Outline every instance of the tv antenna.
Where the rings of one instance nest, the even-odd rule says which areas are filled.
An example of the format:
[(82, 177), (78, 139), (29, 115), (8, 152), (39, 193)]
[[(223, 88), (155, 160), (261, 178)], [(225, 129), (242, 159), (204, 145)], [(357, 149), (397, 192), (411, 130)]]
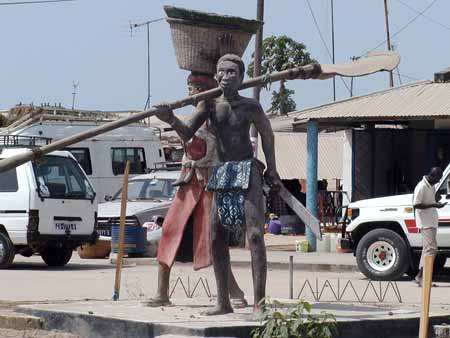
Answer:
[(138, 23), (132, 23), (130, 20), (130, 35), (132, 38), (133, 34), (133, 29), (135, 29), (146, 26), (147, 40), (147, 97), (144, 109), (145, 110), (150, 107), (151, 97), (151, 93), (150, 72), (150, 24), (161, 21), (162, 21), (166, 18), (159, 18), (157, 19), (149, 20), (144, 22)]

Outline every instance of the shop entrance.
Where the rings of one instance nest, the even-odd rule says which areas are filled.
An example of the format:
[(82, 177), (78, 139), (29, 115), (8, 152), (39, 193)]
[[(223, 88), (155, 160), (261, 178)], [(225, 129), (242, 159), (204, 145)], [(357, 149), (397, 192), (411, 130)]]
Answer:
[(450, 131), (400, 129), (383, 129), (373, 128), (366, 130), (354, 130), (353, 139), (353, 193), (352, 200), (356, 200), (410, 193), (421, 178), (432, 166), (439, 166), (444, 170), (450, 161)]

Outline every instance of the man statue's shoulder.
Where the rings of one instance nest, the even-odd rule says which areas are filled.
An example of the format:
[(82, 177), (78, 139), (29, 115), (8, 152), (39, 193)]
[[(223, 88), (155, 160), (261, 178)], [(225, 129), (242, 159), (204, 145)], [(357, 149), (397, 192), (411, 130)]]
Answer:
[(258, 100), (254, 99), (255, 98), (246, 97), (242, 97), (242, 103), (249, 107), (249, 108), (256, 109), (262, 109), (262, 107)]

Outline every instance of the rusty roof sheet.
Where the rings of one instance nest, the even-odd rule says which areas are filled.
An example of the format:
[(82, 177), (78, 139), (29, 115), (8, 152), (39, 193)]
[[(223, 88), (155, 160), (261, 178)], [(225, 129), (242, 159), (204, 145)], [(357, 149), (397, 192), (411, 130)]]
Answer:
[[(275, 146), (277, 170), (281, 178), (286, 179), (294, 179), (292, 178), (306, 179), (306, 134), (302, 133), (284, 133), (274, 133), (275, 137)], [(342, 178), (342, 164), (344, 133), (329, 133), (325, 134), (321, 133), (318, 139), (318, 179), (330, 179)], [(260, 139), (259, 138), (258, 159), (265, 163), (265, 159), (262, 148)]]
[(291, 114), (294, 124), (303, 123), (311, 119), (321, 121), (384, 121), (417, 120), (443, 118), (450, 118), (450, 83), (435, 83), (431, 81), (423, 81), (402, 86), (357, 97), (347, 99), (296, 112)]

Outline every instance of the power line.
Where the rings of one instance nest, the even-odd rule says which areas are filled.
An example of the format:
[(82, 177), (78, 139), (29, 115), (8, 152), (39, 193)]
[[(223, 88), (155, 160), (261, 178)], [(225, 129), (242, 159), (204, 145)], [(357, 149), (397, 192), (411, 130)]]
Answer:
[(400, 73), (398, 74), (402, 77), (404, 77), (411, 80), (415, 81), (419, 81), (421, 80), (414, 77), (412, 77), (408, 75), (402, 74), (404, 73)]
[(312, 17), (317, 31), (324, 46), (325, 47), (329, 57), (332, 61), (332, 54), (328, 47), (328, 46), (323, 36), (317, 21), (313, 10), (309, 0), (306, 0), (307, 3)]
[(74, 2), (77, 0), (39, 0), (35, 1), (28, 1), (10, 2), (0, 2), (0, 6), (5, 5), (18, 5), (37, 4), (49, 3), (66, 2)]
[[(307, 3), (312, 17), (317, 31), (323, 44), (324, 45), (329, 56), (332, 61), (333, 59), (333, 58), (332, 54), (327, 45), (321, 31), (317, 21), (313, 10), (309, 0), (306, 0)], [(350, 94), (351, 92), (351, 91), (349, 87), (342, 77), (340, 77), (341, 80), (349, 92)]]
[[(406, 24), (401, 28), (393, 34), (391, 35), (391, 39), (398, 35), (399, 34), (403, 31), (419, 18), (421, 16), (437, 2), (437, 0), (433, 0), (429, 5)], [(386, 39), (380, 43), (376, 46), (368, 51), (366, 54), (376, 49), (387, 42), (387, 39)]]
[(436, 24), (448, 30), (450, 30), (450, 27), (436, 20), (429, 16), (425, 15), (413, 7), (406, 3), (401, 0), (395, 0), (398, 2), (409, 9), (417, 14), (421, 15), (424, 18), (430, 21), (431, 22)]

